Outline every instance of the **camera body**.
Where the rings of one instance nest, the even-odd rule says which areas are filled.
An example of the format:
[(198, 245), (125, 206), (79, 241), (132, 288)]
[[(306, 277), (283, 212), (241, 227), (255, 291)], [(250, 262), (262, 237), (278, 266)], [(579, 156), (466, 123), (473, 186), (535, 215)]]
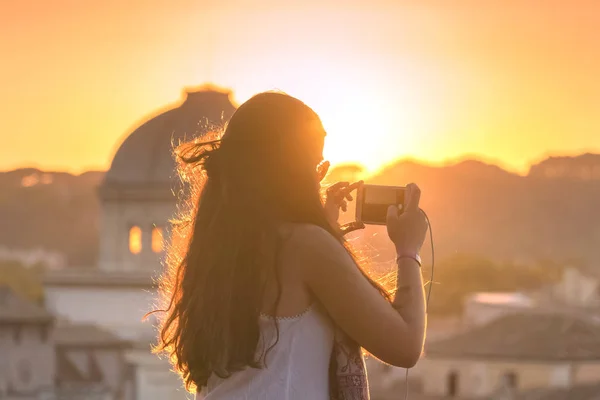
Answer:
[(406, 187), (398, 186), (389, 186), (379, 185), (361, 184), (357, 189), (356, 220), (365, 224), (378, 225), (386, 225), (387, 211), (390, 205), (396, 206), (401, 214), (406, 206)]

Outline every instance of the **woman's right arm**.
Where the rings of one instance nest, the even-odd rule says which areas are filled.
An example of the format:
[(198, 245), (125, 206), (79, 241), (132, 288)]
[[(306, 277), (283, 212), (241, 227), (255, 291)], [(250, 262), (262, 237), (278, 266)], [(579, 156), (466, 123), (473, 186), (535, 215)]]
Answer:
[(383, 361), (396, 366), (408, 368), (413, 366), (418, 360), (422, 351), (425, 334), (425, 304), (422, 278), (419, 264), (412, 258), (403, 258), (407, 254), (418, 254), (424, 239), (427, 228), (426, 221), (420, 219), (421, 213), (418, 208), (418, 188), (412, 185), (413, 201), (408, 204), (405, 212), (398, 216), (396, 211), (390, 210), (388, 217), (388, 232), (400, 256), (398, 260), (398, 289), (393, 305), (385, 300), (360, 272), (352, 258), (338, 241), (322, 228), (305, 224), (297, 228), (292, 238), (296, 255), (296, 261), (302, 270), (305, 282), (311, 291), (323, 305), (335, 322), (354, 340), (372, 354)]

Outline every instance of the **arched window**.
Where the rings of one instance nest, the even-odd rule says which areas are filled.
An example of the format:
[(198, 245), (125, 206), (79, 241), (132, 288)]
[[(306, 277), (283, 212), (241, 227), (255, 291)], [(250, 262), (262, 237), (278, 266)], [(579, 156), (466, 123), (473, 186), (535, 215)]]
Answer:
[(138, 226), (132, 226), (129, 231), (129, 249), (132, 254), (137, 254), (141, 253), (142, 249), (142, 229)]
[(450, 397), (456, 397), (458, 394), (459, 377), (457, 372), (456, 371), (452, 371), (448, 374), (447, 381), (447, 395)]
[(515, 389), (518, 387), (518, 377), (516, 373), (514, 372), (508, 372), (504, 374), (503, 381), (504, 385), (508, 388)]
[(161, 227), (155, 226), (152, 228), (151, 239), (151, 243), (152, 251), (155, 253), (160, 253), (163, 251), (164, 247), (163, 229)]

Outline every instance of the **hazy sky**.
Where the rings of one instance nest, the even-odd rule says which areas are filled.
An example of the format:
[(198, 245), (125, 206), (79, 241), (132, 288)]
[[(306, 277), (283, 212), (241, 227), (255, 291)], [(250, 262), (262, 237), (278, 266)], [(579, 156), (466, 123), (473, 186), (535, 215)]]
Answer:
[(364, 1), (320, 0), (298, 1), (70, 0), (24, 0), (0, 2), (0, 170), (29, 166), (78, 172), (88, 169), (107, 169), (118, 142), (149, 113), (181, 99), (183, 88), (211, 81), (232, 89), (238, 103), (257, 92), (277, 88), (299, 97), (320, 113), (329, 133), (326, 154), (333, 161), (358, 160), (374, 168), (397, 157), (408, 156), (433, 162), (473, 155), (500, 162), (518, 172), (547, 154), (572, 154), (588, 150), (600, 152), (600, 2), (595, 0), (541, 1), (514, 0)]

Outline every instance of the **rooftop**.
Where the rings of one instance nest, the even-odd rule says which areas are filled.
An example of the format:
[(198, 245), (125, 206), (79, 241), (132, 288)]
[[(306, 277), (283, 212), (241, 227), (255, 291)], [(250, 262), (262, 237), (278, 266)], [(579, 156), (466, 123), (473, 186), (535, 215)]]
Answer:
[(23, 298), (16, 293), (10, 288), (8, 286), (0, 285), (0, 323), (50, 323), (53, 319), (52, 315), (42, 307)]
[(146, 199), (151, 194), (173, 198), (171, 191), (174, 187), (176, 164), (172, 153), (174, 147), (182, 141), (187, 141), (213, 130), (221, 128), (229, 119), (235, 110), (235, 106), (230, 102), (230, 92), (207, 87), (186, 91), (184, 100), (179, 106), (163, 110), (143, 123), (127, 136), (115, 153), (110, 169), (106, 174), (100, 192), (102, 198), (107, 199), (136, 196), (139, 189), (143, 192), (141, 196)]
[(528, 296), (522, 293), (514, 292), (478, 292), (469, 296), (469, 300), (479, 303), (483, 303), (491, 305), (502, 305), (522, 307), (531, 307), (533, 304), (533, 300)]
[(136, 270), (128, 271), (108, 271), (95, 268), (84, 268), (80, 269), (70, 269), (47, 271), (43, 278), (44, 287), (54, 286), (101, 287), (121, 287), (144, 288), (151, 288), (155, 286), (155, 282), (152, 271), (140, 271)]
[(515, 396), (514, 400), (600, 400), (600, 382), (583, 385), (578, 385), (568, 388), (546, 388), (527, 391), (519, 393)]
[(64, 323), (66, 324), (57, 325), (54, 332), (54, 339), (57, 346), (70, 347), (129, 347), (130, 343), (114, 334), (97, 326), (89, 324), (78, 324)]
[(430, 343), (426, 347), (425, 353), (427, 357), (437, 358), (496, 359), (504, 359), (528, 361), (569, 361), (600, 360), (600, 325), (593, 320), (580, 317), (556, 313), (536, 313), (528, 312), (513, 314), (498, 318), (487, 324), (449, 338)]

